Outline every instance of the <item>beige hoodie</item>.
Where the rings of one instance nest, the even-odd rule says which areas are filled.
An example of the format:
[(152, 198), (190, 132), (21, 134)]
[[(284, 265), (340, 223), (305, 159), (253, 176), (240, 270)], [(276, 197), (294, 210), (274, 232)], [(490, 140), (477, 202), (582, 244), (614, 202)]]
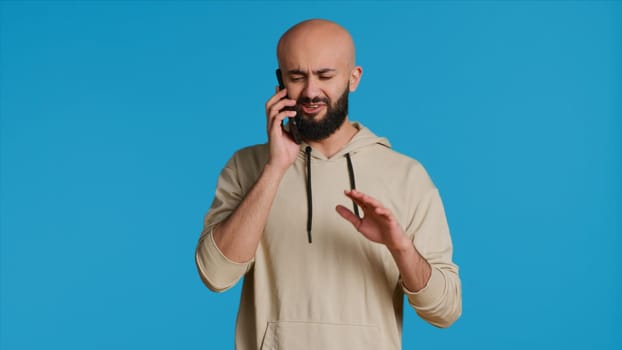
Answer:
[[(221, 173), (212, 207), (207, 214), (195, 256), (201, 278), (210, 290), (221, 292), (233, 287), (244, 275), (244, 281), (236, 328), (236, 349), (290, 349), (294, 350), (317, 349), (325, 350), (338, 349), (401, 349), (403, 297), (405, 292), (410, 304), (422, 318), (439, 327), (447, 327), (459, 317), (461, 312), (461, 290), (457, 267), (452, 261), (452, 245), (442, 203), (438, 192), (420, 163), (391, 149), (387, 140), (376, 136), (361, 124), (353, 123), (360, 130), (344, 149), (328, 159), (315, 150), (310, 153), (312, 207), (312, 244), (307, 240), (308, 201), (305, 144), (301, 145), (299, 156), (283, 177), (254, 259), (246, 263), (238, 263), (228, 260), (215, 245), (212, 235), (214, 225), (228, 217), (254, 184), (269, 156), (269, 150), (266, 144), (243, 149), (235, 153)], [(354, 176), (357, 189), (376, 198), (392, 211), (417, 249), (432, 266), (431, 278), (426, 286), (415, 294), (402, 286), (395, 262), (385, 246), (368, 241), (334, 210), (337, 204), (354, 207), (342, 191), (351, 188), (350, 173)], [(346, 154), (350, 154), (353, 171), (349, 173)]]

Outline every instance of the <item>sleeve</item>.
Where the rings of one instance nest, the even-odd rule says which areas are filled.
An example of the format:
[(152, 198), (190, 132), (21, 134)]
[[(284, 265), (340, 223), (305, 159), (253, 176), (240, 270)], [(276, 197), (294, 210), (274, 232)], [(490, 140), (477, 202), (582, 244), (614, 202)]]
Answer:
[(445, 328), (450, 326), (460, 317), (462, 309), (461, 284), (458, 272), (458, 266), (452, 262), (452, 253), (453, 249), (449, 230), (443, 205), (438, 191), (426, 175), (428, 185), (415, 209), (413, 219), (407, 227), (407, 233), (413, 239), (413, 243), (417, 250), (428, 262), (432, 269), (430, 278), (425, 287), (416, 292), (406, 289), (401, 280), (400, 283), (410, 305), (414, 308), (418, 315), (434, 326)]
[(239, 263), (229, 260), (219, 249), (213, 240), (213, 230), (214, 226), (228, 217), (240, 203), (245, 194), (237, 175), (236, 158), (235, 155), (222, 170), (218, 179), (215, 197), (209, 210), (204, 219), (204, 225), (195, 252), (195, 262), (200, 276), (205, 285), (212, 291), (221, 292), (233, 287), (246, 272), (251, 268), (253, 260), (243, 263)]

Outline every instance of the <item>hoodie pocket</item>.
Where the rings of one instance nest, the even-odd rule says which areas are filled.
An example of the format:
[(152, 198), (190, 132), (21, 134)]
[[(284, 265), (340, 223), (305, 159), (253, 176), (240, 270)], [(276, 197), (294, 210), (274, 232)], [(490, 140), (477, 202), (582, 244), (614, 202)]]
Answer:
[(380, 333), (378, 327), (367, 325), (337, 324), (325, 323), (299, 322), (268, 322), (267, 328), (264, 335), (261, 350), (341, 350), (346, 349), (369, 350), (375, 350), (379, 349), (379, 339)]

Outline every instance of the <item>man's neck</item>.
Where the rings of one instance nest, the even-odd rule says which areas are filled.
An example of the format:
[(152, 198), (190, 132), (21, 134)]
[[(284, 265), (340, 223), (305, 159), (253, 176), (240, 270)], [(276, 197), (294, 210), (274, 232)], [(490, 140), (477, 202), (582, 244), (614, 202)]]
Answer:
[(346, 118), (342, 125), (332, 135), (325, 139), (320, 141), (309, 141), (308, 143), (313, 149), (318, 151), (328, 158), (332, 157), (334, 155), (347, 145), (354, 136), (358, 131), (358, 130), (354, 125), (350, 123), (347, 117)]

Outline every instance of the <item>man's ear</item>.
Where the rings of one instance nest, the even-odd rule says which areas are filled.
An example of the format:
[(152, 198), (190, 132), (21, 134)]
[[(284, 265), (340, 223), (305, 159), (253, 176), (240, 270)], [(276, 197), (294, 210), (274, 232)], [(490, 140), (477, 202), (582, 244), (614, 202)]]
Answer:
[(349, 82), (349, 90), (350, 92), (354, 92), (358, 86), (359, 83), (363, 73), (362, 67), (358, 66), (355, 66), (352, 70), (350, 75)]

